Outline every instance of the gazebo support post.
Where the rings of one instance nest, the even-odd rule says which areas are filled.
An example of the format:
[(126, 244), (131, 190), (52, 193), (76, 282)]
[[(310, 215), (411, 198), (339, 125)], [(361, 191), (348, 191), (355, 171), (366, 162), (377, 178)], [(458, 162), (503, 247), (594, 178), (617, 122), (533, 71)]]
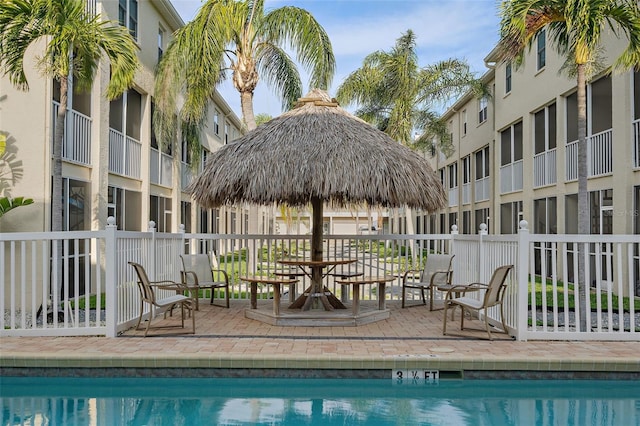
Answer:
[[(311, 251), (311, 261), (323, 261), (323, 202), (321, 198), (317, 197), (312, 197), (311, 201), (312, 207), (312, 228)], [(311, 277), (311, 292), (317, 295), (324, 293), (322, 278), (322, 266), (314, 266), (310, 268), (312, 272)], [(311, 308), (311, 303), (318, 298), (322, 303), (325, 310), (334, 310), (326, 295), (322, 295), (318, 297), (308, 297), (302, 309), (307, 310)]]

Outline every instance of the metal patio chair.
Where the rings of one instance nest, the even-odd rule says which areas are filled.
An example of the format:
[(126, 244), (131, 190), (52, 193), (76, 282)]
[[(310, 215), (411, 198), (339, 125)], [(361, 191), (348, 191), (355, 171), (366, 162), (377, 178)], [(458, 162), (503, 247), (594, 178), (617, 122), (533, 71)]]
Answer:
[[(406, 289), (419, 289), (421, 293), (422, 305), (426, 305), (425, 290), (429, 290), (430, 299), (429, 308), (433, 311), (434, 290), (440, 285), (450, 287), (453, 273), (452, 264), (455, 255), (441, 254), (428, 254), (423, 270), (409, 270), (404, 273), (402, 280), (402, 308), (416, 306), (421, 306), (417, 304), (410, 305), (406, 304)], [(414, 281), (413, 277), (416, 273), (420, 273), (419, 281)]]
[[(217, 268), (217, 264), (214, 264), (215, 257), (204, 254), (185, 254), (180, 256), (183, 268), (181, 274), (182, 283), (186, 285), (193, 293), (196, 301), (196, 310), (199, 310), (199, 291), (202, 289), (210, 289), (211, 293), (210, 304), (213, 305), (229, 308), (229, 299), (230, 295), (229, 288), (229, 279), (226, 271)], [(215, 293), (215, 289), (220, 289), (225, 291), (225, 306), (214, 303)], [(214, 273), (223, 278), (215, 280)]]

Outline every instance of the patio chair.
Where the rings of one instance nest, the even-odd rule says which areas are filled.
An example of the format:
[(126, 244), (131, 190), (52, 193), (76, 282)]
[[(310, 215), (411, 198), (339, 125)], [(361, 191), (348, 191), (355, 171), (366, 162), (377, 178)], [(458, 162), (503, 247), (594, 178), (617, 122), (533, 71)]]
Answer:
[[(229, 308), (229, 281), (227, 272), (214, 266), (215, 257), (211, 257), (207, 254), (196, 254), (190, 255), (186, 254), (180, 256), (183, 268), (181, 274), (182, 282), (195, 294), (196, 306), (196, 310), (199, 310), (199, 290), (204, 289), (210, 289), (211, 293), (210, 304), (213, 305)], [(225, 306), (214, 303), (215, 293), (215, 289), (224, 289), (226, 302)], [(214, 272), (223, 278), (218, 280), (214, 279)]]
[[(140, 312), (136, 328), (138, 330), (144, 314), (144, 303), (150, 305), (149, 316), (143, 337), (146, 337), (152, 321), (157, 311), (163, 311), (165, 319), (167, 311), (172, 312), (175, 307), (180, 306), (181, 310), (181, 327), (184, 328), (185, 310), (187, 310), (192, 319), (192, 329), (191, 333), (195, 335), (195, 315), (193, 311), (196, 307), (193, 298), (184, 294), (187, 289), (182, 283), (178, 283), (171, 281), (159, 281), (151, 282), (143, 266), (134, 262), (128, 262), (135, 270), (138, 277), (137, 283), (140, 293)], [(182, 293), (161, 298), (157, 298), (156, 291), (161, 289), (172, 290)]]
[[(434, 309), (434, 291), (439, 285), (444, 286), (450, 286), (453, 273), (452, 262), (455, 255), (441, 254), (428, 254), (425, 265), (422, 270), (409, 270), (404, 273), (402, 280), (402, 308), (416, 306), (420, 306), (420, 304), (406, 305), (406, 289), (418, 289), (421, 291), (422, 305), (426, 305), (425, 290), (429, 289), (430, 295), (430, 302), (429, 307), (432, 312)], [(414, 277), (416, 273), (420, 273), (419, 281), (414, 281)]]
[[(484, 317), (485, 331), (487, 332), (489, 340), (493, 340), (491, 333), (491, 328), (488, 321), (489, 316), (487, 310), (492, 307), (496, 306), (500, 306), (500, 315), (502, 326), (502, 332), (508, 334), (507, 327), (505, 321), (503, 300), (507, 285), (506, 279), (509, 273), (513, 269), (513, 265), (506, 265), (497, 268), (493, 273), (491, 278), (488, 284), (474, 283), (466, 285), (454, 286), (448, 291), (445, 300), (443, 326), (443, 335), (447, 335), (447, 308), (460, 306), (462, 311), (460, 329), (464, 330), (464, 324), (465, 310), (470, 311), (476, 311), (479, 316), (479, 311), (484, 310)], [(478, 291), (485, 291), (484, 296), (479, 299), (463, 295), (468, 292), (475, 292)], [(453, 298), (452, 294), (461, 294), (462, 296)]]

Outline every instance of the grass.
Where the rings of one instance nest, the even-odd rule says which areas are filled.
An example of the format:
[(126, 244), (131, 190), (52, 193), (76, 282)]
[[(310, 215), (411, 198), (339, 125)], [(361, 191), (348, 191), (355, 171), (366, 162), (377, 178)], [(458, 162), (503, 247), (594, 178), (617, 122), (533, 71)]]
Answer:
[[(557, 304), (554, 306), (553, 289), (553, 284), (551, 280), (547, 279), (544, 286), (546, 290), (544, 295), (546, 300), (547, 307), (551, 307), (556, 306), (559, 309), (565, 309), (565, 286), (563, 282), (557, 280)], [(571, 282), (566, 285), (568, 304), (567, 308), (570, 310), (575, 310), (577, 295), (574, 290), (575, 288)], [(543, 285), (540, 277), (535, 277), (535, 293), (536, 307), (541, 309), (543, 297)], [(591, 310), (596, 310), (598, 307), (597, 293), (592, 289), (589, 296)], [(625, 296), (621, 298), (624, 312), (630, 312), (631, 298)], [(611, 302), (613, 312), (618, 312), (620, 296), (613, 294)], [(601, 292), (601, 306), (607, 308), (609, 301), (609, 297), (606, 292)], [(633, 298), (634, 310), (640, 313), (640, 300)]]

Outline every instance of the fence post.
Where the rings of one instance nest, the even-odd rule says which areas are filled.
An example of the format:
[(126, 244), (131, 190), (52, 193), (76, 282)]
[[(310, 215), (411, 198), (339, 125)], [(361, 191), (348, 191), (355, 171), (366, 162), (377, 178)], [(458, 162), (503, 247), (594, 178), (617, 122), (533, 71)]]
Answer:
[(450, 241), (449, 254), (454, 256), (453, 261), (453, 266), (454, 276), (456, 276), (455, 271), (458, 270), (457, 266), (457, 262), (459, 258), (460, 257), (456, 256), (455, 245), (455, 239), (458, 234), (459, 234), (457, 224), (456, 226), (455, 224), (451, 226), (451, 237)]
[(148, 262), (147, 271), (150, 276), (151, 281), (156, 281), (156, 256), (157, 250), (156, 245), (155, 230), (156, 223), (153, 221), (149, 221), (147, 231), (151, 233)]
[[(517, 262), (515, 266), (516, 280), (517, 301), (516, 312), (516, 340), (521, 341), (526, 340), (525, 336), (525, 332), (528, 328), (528, 307), (529, 277), (528, 271), (529, 255), (529, 238), (528, 222), (522, 219), (519, 223), (518, 239)], [(536, 311), (535, 307), (531, 307), (534, 315)], [(536, 320), (535, 316), (532, 321)]]
[(117, 226), (115, 218), (112, 216), (107, 217), (107, 224), (105, 230), (105, 304), (106, 310), (105, 314), (106, 328), (106, 337), (117, 337), (118, 290), (118, 286), (116, 280), (118, 268), (116, 250), (117, 252), (116, 235)]
[(487, 282), (486, 275), (486, 255), (484, 247), (484, 236), (488, 234), (487, 230), (487, 226), (485, 223), (481, 223), (479, 227), (480, 228), (478, 234), (479, 234), (478, 243), (479, 244), (478, 251), (478, 257), (479, 263), (478, 274), (479, 274), (476, 278), (475, 282)]

